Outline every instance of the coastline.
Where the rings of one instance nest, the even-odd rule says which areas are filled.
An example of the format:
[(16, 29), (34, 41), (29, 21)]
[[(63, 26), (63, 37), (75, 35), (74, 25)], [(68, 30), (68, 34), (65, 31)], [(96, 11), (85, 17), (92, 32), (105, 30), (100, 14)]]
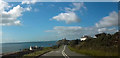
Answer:
[(11, 43), (1, 43), (2, 45), (2, 49), (0, 50), (2, 50), (0, 54), (1, 55), (6, 55), (15, 53), (20, 52), (25, 49), (29, 49), (31, 47), (29, 46), (36, 47), (34, 46), (43, 47), (50, 47), (54, 45), (56, 45), (56, 41), (43, 41), (39, 42), (25, 42)]
[[(20, 51), (12, 52), (8, 53), (4, 53), (3, 52), (2, 57), (12, 57), (10, 56), (15, 57), (21, 57), (26, 54), (28, 54), (38, 51), (42, 50), (40, 48), (40, 47), (38, 48), (33, 50), (25, 49), (27, 50), (24, 49)], [(42, 48), (43, 47), (41, 47), (41, 48)]]
[(17, 51), (15, 52), (10, 52), (6, 53), (8, 52), (0, 54), (1, 55), (7, 55), (17, 53), (21, 51)]
[[(51, 51), (52, 50), (59, 48), (57, 45), (51, 46), (51, 47), (38, 47), (38, 48), (33, 47), (33, 50), (30, 50), (30, 49), (24, 49), (20, 51), (17, 51), (17, 52), (5, 53), (5, 54), (2, 54), (2, 57), (5, 57), (6, 58), (6, 57), (13, 57), (13, 58), (15, 57), (15, 58), (18, 57), (19, 58), (19, 57), (34, 56), (34, 57), (38, 57), (44, 54)], [(38, 53), (36, 54), (36, 52)], [(37, 56), (36, 56), (37, 55)]]

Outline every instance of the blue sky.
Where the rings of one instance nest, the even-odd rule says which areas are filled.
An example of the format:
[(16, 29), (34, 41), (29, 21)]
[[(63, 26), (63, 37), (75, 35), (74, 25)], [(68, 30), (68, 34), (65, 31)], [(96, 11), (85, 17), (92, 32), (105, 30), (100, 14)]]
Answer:
[[(20, 2), (16, 2), (12, 3), (8, 3), (9, 5), (13, 5), (8, 9), (4, 11), (10, 12), (9, 11), (18, 5), (23, 8), (25, 9), (29, 8), (29, 9), (22, 12), (19, 14), (23, 14), (19, 16), (14, 20), (19, 20), (20, 22), (20, 23), (16, 25), (16, 24), (7, 25), (7, 24), (2, 27), (2, 38), (3, 42), (17, 42), (34, 41), (42, 41), (57, 40), (61, 39), (65, 37), (69, 39), (74, 39), (79, 38), (83, 35), (88, 35), (92, 36), (95, 34), (99, 33), (99, 31), (104, 32), (113, 33), (117, 30), (116, 28), (116, 24), (109, 23), (110, 22), (108, 21), (113, 21), (112, 20), (116, 22), (114, 19), (116, 19), (116, 16), (112, 15), (112, 14), (116, 14), (118, 11), (117, 3), (115, 2), (105, 2), (100, 3), (94, 2), (95, 3), (90, 2), (80, 3), (62, 2), (40, 2), (28, 4), (23, 3), (23, 4)], [(64, 17), (63, 16), (66, 16), (67, 13), (68, 15), (72, 21), (70, 21), (68, 17)], [(101, 22), (105, 23), (104, 22), (108, 23), (108, 24), (107, 24), (103, 26)], [(96, 27), (97, 25), (96, 24), (101, 27)], [(109, 31), (112, 30), (113, 30), (113, 32)], [(73, 15), (73, 17), (71, 16), (69, 15)], [(61, 16), (63, 17), (62, 19)], [(16, 15), (15, 13), (14, 15)], [(105, 21), (106, 19), (107, 21)], [(82, 6), (79, 6), (80, 5)], [(110, 14), (111, 13), (111, 16)], [(106, 17), (108, 18), (105, 18)], [(93, 30), (90, 30), (91, 29)], [(74, 34), (71, 34), (72, 33)]]

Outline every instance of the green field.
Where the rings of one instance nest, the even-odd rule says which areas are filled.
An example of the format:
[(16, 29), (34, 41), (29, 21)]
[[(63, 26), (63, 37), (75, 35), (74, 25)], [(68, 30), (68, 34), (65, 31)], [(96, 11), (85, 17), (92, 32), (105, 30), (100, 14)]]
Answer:
[(69, 49), (72, 51), (74, 51), (78, 53), (87, 55), (94, 56), (118, 56), (118, 53), (111, 52), (107, 52), (99, 50), (95, 50), (83, 49), (79, 49), (79, 50), (75, 48), (69, 46)]

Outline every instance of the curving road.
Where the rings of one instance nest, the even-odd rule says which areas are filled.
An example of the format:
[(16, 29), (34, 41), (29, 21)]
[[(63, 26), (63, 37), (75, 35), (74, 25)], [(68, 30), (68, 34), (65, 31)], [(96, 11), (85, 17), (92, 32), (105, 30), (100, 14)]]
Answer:
[(76, 53), (70, 50), (67, 46), (68, 45), (65, 45), (63, 46), (58, 49), (45, 54), (39, 57), (40, 58), (84, 58), (82, 57), (87, 58), (92, 58), (81, 54)]

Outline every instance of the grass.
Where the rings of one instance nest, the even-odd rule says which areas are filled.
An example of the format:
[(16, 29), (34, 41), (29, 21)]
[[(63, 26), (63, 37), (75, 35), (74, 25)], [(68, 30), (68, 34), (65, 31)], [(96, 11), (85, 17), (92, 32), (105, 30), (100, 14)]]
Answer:
[(85, 49), (81, 49), (79, 50), (69, 46), (67, 47), (72, 51), (74, 51), (78, 53), (87, 55), (94, 56), (118, 56), (118, 53), (116, 52), (117, 53), (113, 52), (107, 52), (99, 50), (93, 50)]
[(30, 56), (32, 58), (33, 56), (33, 58), (41, 55), (52, 50), (53, 49), (49, 47), (45, 47), (45, 48), (42, 49), (44, 50), (34, 52), (29, 54), (26, 54), (22, 57), (25, 58), (28, 56)]

